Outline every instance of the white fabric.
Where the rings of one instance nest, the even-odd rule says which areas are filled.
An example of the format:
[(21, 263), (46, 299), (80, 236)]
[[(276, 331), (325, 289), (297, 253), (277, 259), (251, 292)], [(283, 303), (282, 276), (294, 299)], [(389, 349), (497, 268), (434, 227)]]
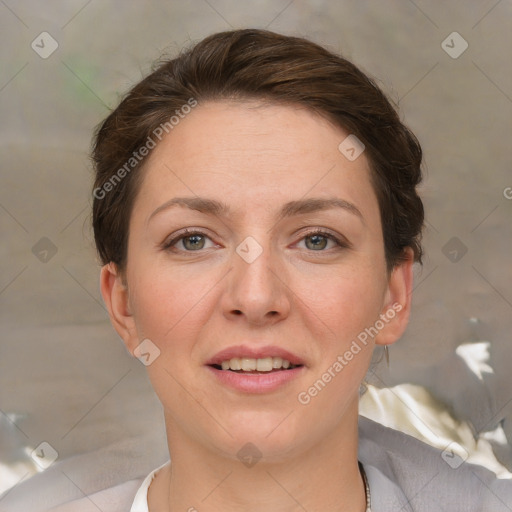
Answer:
[(148, 507), (148, 491), (150, 486), (152, 482), (159, 470), (171, 462), (167, 460), (167, 462), (158, 468), (152, 471), (144, 480), (137, 492), (134, 501), (130, 510), (130, 512), (149, 512)]
[(510, 460), (512, 448), (506, 438), (503, 428), (499, 425), (492, 431), (476, 434), (474, 426), (469, 422), (455, 418), (450, 410), (423, 387), (410, 384), (402, 384), (397, 386), (380, 389), (368, 384), (359, 404), (359, 414), (393, 429), (406, 433), (430, 445), (443, 450), (450, 445), (463, 457), (469, 462), (486, 467), (502, 478), (512, 478), (512, 474), (508, 469), (496, 456), (495, 451), (500, 454), (505, 461)]

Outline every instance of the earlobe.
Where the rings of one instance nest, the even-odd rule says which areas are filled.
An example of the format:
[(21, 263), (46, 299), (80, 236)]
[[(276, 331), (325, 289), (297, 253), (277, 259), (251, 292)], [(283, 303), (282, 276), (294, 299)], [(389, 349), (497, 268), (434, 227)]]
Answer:
[(133, 354), (133, 351), (138, 344), (138, 340), (134, 318), (130, 308), (129, 299), (128, 288), (115, 264), (111, 262), (102, 267), (100, 277), (100, 288), (102, 296), (108, 311), (111, 323), (119, 335), (123, 340), (129, 352)]
[(381, 313), (381, 317), (384, 315), (385, 324), (383, 328), (375, 337), (375, 344), (388, 345), (393, 343), (401, 337), (407, 327), (409, 319), (412, 299), (413, 273), (414, 254), (411, 248), (406, 248), (403, 261), (394, 267), (390, 276), (383, 309)]

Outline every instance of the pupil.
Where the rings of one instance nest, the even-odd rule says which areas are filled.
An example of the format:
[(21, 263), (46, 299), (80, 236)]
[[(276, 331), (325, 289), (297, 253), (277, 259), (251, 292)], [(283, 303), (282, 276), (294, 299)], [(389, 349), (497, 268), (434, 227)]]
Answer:
[(184, 244), (186, 248), (193, 248), (191, 249), (202, 248), (204, 245), (204, 239), (202, 239), (202, 235), (192, 235), (185, 238), (184, 239)]
[[(307, 238), (312, 241), (313, 241), (313, 243), (312, 248), (316, 249), (321, 248), (325, 248), (327, 241), (327, 240), (324, 236), (320, 235), (312, 235)], [(306, 245), (308, 245), (307, 240), (306, 238)], [(310, 248), (312, 247), (307, 247)]]

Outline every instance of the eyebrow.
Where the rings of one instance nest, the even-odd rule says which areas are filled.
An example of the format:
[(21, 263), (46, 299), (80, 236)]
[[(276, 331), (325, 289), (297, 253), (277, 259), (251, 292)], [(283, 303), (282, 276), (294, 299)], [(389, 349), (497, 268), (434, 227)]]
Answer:
[[(285, 203), (280, 210), (277, 216), (279, 220), (297, 215), (305, 214), (335, 208), (340, 208), (353, 214), (358, 217), (364, 222), (364, 218), (361, 212), (354, 204), (340, 198), (309, 198), (307, 199), (296, 200)], [(155, 215), (163, 211), (176, 206), (181, 206), (207, 214), (228, 217), (232, 215), (231, 210), (228, 205), (217, 200), (201, 197), (176, 197), (164, 203), (153, 211), (148, 219), (148, 223)]]

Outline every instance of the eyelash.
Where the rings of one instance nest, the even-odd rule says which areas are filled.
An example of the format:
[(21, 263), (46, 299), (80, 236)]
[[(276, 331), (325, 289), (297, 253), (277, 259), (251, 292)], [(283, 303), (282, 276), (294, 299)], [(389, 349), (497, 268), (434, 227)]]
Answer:
[[(166, 242), (162, 245), (162, 249), (177, 252), (193, 253), (202, 251), (201, 249), (197, 251), (177, 250), (172, 247), (181, 240), (196, 235), (198, 235), (210, 238), (206, 233), (198, 230), (190, 230), (186, 229), (186, 230)], [(314, 229), (304, 234), (300, 240), (317, 235), (319, 235), (335, 242), (337, 247), (333, 249), (346, 249), (352, 247), (346, 240), (341, 239), (329, 232), (319, 229)], [(311, 250), (307, 251), (313, 253), (317, 252), (320, 253), (329, 251), (327, 250), (321, 250), (317, 251)]]

